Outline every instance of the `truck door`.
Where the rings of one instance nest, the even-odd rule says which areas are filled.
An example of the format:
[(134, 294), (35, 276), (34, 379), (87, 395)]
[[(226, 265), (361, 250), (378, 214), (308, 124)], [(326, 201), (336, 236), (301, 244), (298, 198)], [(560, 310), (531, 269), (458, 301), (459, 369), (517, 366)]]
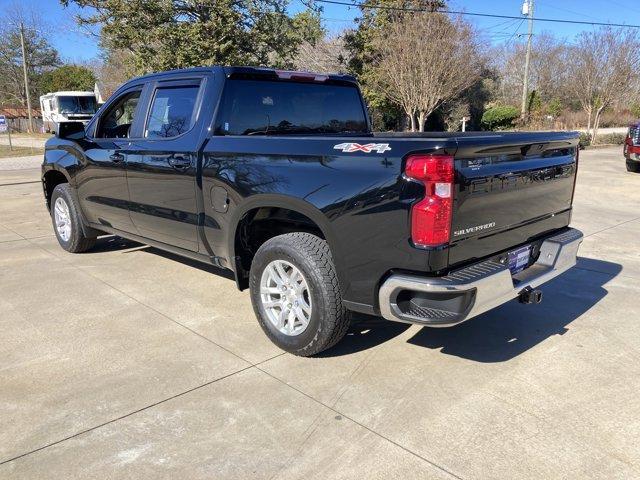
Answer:
[(128, 211), (129, 196), (126, 179), (125, 160), (126, 152), (133, 137), (137, 136), (141, 119), (139, 100), (142, 93), (142, 86), (136, 86), (123, 92), (109, 104), (99, 118), (94, 132), (89, 132), (85, 146), (86, 164), (76, 177), (79, 199), (84, 213), (88, 221), (127, 232), (136, 233)]
[(129, 189), (131, 218), (141, 236), (192, 251), (198, 251), (198, 212), (196, 191), (197, 157), (201, 128), (196, 128), (198, 114), (202, 100), (203, 77), (184, 80), (160, 80), (151, 84), (149, 90), (149, 105), (141, 138), (132, 142), (127, 153), (127, 179)]

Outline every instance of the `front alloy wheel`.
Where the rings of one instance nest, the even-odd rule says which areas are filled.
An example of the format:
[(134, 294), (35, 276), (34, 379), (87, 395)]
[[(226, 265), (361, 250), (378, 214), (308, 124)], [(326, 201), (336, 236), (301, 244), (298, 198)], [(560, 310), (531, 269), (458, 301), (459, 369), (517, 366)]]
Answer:
[(68, 205), (62, 197), (58, 197), (55, 202), (54, 207), (54, 217), (55, 225), (58, 235), (63, 241), (68, 242), (71, 237), (72, 227)]
[(79, 253), (89, 250), (95, 243), (97, 237), (87, 237), (82, 227), (83, 223), (78, 204), (71, 188), (68, 183), (63, 183), (55, 186), (51, 196), (51, 215), (53, 227), (58, 241), (61, 247), (65, 250), (72, 253)]

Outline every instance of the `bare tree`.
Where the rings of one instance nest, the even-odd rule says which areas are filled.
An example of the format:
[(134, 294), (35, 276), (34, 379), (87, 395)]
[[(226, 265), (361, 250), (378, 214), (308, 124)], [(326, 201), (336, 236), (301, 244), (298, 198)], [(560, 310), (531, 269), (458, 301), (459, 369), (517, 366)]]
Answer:
[(37, 105), (37, 98), (40, 94), (39, 87), (39, 80), (42, 74), (59, 66), (61, 62), (58, 53), (47, 41), (48, 25), (39, 15), (37, 11), (21, 4), (15, 3), (0, 11), (0, 103), (26, 105), (26, 92), (24, 83), (23, 60), (20, 35), (20, 26), (24, 26), (24, 41), (27, 60), (27, 71), (30, 94), (33, 106)]
[(551, 34), (543, 32), (534, 40), (534, 48), (532, 52), (531, 67), (532, 77), (533, 82), (530, 86), (542, 95), (544, 101), (549, 101), (555, 99), (566, 102), (568, 98), (568, 94), (566, 86), (569, 81), (570, 73), (567, 68), (569, 53), (565, 40), (555, 38)]
[(621, 102), (628, 94), (628, 88), (636, 80), (640, 66), (640, 40), (638, 34), (635, 30), (627, 29), (616, 30), (606, 27), (597, 31), (581, 33), (575, 46), (571, 50), (571, 90), (573, 95), (579, 102), (588, 117), (587, 130), (591, 130), (593, 142), (596, 142), (600, 119), (604, 110)]
[[(534, 37), (532, 45), (529, 84), (531, 91), (535, 91), (544, 103), (556, 100), (567, 106), (571, 101), (570, 94), (567, 87), (570, 81), (570, 72), (568, 66), (569, 48), (565, 41), (556, 38), (545, 31)], [(523, 84), (524, 68), (523, 60), (526, 48), (524, 44), (515, 44), (509, 43), (501, 47), (495, 47), (492, 53), (494, 66), (499, 72), (499, 82), (497, 94), (497, 100), (503, 104), (520, 105)]]
[(86, 64), (94, 73), (96, 77), (102, 99), (104, 102), (123, 83), (135, 75), (135, 71), (133, 67), (133, 56), (128, 50), (120, 49), (114, 49), (106, 47), (102, 43), (100, 57)]
[(314, 45), (310, 42), (304, 41), (299, 45), (298, 50), (293, 62), (296, 69), (314, 72), (341, 72), (346, 71), (348, 60), (348, 53), (345, 47), (344, 40), (340, 35), (335, 37), (329, 37), (316, 41)]
[(379, 87), (385, 90), (390, 98), (401, 106), (409, 118), (412, 131), (424, 131), (424, 125), (429, 115), (444, 102), (454, 97), (474, 83), (478, 79), (484, 63), (476, 35), (470, 24), (457, 17), (452, 19), (441, 13), (430, 13), (419, 15), (407, 16), (391, 23), (383, 34), (374, 39), (377, 54), (376, 65), (379, 71)]

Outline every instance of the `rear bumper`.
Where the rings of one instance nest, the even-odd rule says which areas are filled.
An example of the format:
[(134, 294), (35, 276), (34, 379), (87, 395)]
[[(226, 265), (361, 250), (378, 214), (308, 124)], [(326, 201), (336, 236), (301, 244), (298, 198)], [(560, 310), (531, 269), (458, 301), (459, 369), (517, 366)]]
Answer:
[(492, 260), (483, 261), (452, 272), (445, 277), (428, 277), (400, 274), (393, 275), (384, 282), (379, 291), (380, 310), (383, 317), (388, 320), (419, 324), (436, 327), (449, 326), (462, 322), (498, 306), (516, 297), (526, 288), (535, 288), (559, 275), (575, 265), (579, 246), (584, 236), (578, 229), (569, 229), (546, 239), (541, 246), (538, 260), (522, 272), (512, 275), (507, 266)]

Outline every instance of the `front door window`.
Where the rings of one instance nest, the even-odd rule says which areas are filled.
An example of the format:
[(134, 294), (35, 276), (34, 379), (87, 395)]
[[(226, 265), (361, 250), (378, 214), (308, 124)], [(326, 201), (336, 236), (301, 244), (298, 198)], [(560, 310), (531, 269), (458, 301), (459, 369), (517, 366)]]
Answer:
[(121, 98), (116, 101), (102, 117), (99, 123), (96, 134), (96, 138), (129, 138), (131, 127), (134, 121), (134, 116), (141, 92), (139, 90), (124, 94)]

